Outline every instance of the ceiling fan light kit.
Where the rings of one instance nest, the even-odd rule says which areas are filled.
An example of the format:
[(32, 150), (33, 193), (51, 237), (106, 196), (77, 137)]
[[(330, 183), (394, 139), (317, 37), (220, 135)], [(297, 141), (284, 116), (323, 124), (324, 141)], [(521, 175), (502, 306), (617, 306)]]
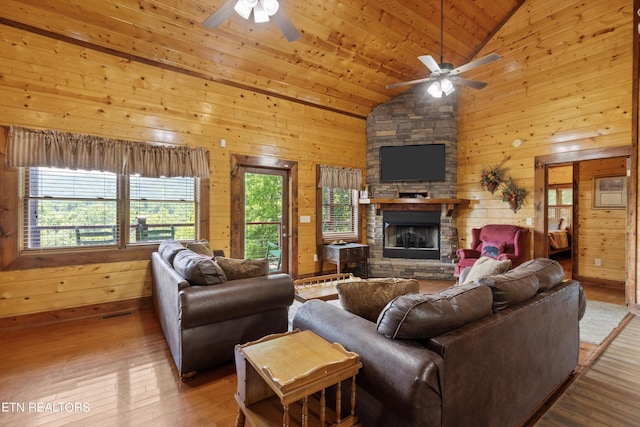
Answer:
[(253, 2), (246, 0), (239, 0), (234, 7), (234, 9), (239, 15), (245, 19), (249, 18), (254, 7), (257, 3), (257, 0), (253, 1)]
[(443, 94), (447, 96), (456, 91), (453, 85), (448, 79), (444, 79), (441, 81), (436, 81), (430, 85), (427, 91), (429, 94), (435, 98), (441, 98)]
[(291, 23), (283, 12), (278, 13), (280, 6), (278, 0), (227, 0), (216, 12), (203, 22), (203, 25), (210, 28), (216, 28), (234, 12), (234, 11), (247, 21), (253, 13), (255, 23), (267, 23), (271, 17), (289, 42), (297, 40), (300, 36), (300, 34)]
[(269, 22), (269, 16), (273, 16), (279, 10), (279, 4), (277, 0), (238, 0), (233, 9), (242, 17), (248, 20), (253, 10), (254, 20), (257, 23)]

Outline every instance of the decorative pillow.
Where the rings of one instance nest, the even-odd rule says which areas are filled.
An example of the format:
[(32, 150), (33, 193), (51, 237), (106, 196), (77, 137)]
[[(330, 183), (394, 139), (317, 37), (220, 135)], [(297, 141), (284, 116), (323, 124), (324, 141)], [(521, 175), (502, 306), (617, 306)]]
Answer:
[(211, 257), (213, 257), (213, 251), (208, 241), (204, 239), (198, 242), (191, 242), (187, 243), (186, 248), (191, 250), (197, 253)]
[(564, 276), (564, 270), (560, 263), (554, 260), (546, 258), (537, 258), (525, 262), (515, 269), (519, 271), (525, 269), (532, 274), (537, 276), (539, 283), (539, 288), (538, 293), (552, 288), (563, 282)]
[(159, 244), (158, 251), (162, 258), (170, 264), (173, 265), (174, 258), (178, 252), (186, 250), (186, 249), (179, 241), (173, 240), (164, 240)]
[(501, 274), (507, 271), (511, 268), (511, 260), (499, 260), (489, 257), (481, 257), (472, 266), (463, 283), (464, 284), (473, 282), (483, 276)]
[(537, 276), (526, 269), (517, 268), (500, 275), (486, 276), (479, 278), (477, 282), (490, 288), (493, 294), (493, 303), (492, 308), (494, 312), (498, 312), (532, 297), (537, 293), (539, 286), (539, 281)]
[(490, 314), (492, 310), (492, 294), (488, 287), (472, 284), (454, 286), (435, 294), (411, 294), (400, 296), (391, 301), (381, 312), (377, 324), (377, 331), (390, 339), (428, 339), (465, 325)]
[(481, 254), (483, 256), (494, 258), (497, 258), (499, 254), (504, 252), (505, 245), (503, 241), (503, 243), (499, 243), (483, 241), (482, 245)]
[(227, 280), (223, 271), (217, 263), (212, 259), (187, 249), (176, 253), (173, 264), (175, 270), (193, 285), (215, 285), (223, 283)]
[(346, 310), (375, 323), (381, 311), (392, 299), (398, 296), (410, 293), (415, 293), (419, 292), (419, 284), (417, 280), (413, 279), (389, 278), (380, 278), (376, 279), (370, 279), (353, 282), (343, 282), (336, 285), (341, 305)]
[(268, 275), (269, 269), (268, 261), (266, 258), (262, 259), (237, 259), (218, 256), (214, 258), (224, 272), (228, 280), (233, 280), (263, 276)]

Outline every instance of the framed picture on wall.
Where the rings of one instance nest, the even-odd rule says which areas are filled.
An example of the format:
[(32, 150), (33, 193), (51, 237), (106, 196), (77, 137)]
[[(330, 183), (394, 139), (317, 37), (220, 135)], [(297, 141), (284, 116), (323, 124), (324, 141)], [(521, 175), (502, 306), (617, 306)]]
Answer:
[(593, 209), (625, 209), (627, 206), (627, 177), (623, 175), (619, 176), (594, 177), (593, 180), (594, 185), (593, 196)]

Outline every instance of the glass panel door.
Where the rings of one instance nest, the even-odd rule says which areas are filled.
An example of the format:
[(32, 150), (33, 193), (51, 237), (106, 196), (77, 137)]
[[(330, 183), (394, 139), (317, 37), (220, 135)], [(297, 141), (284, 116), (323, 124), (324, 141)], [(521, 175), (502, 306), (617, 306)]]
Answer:
[(288, 227), (286, 210), (288, 205), (287, 198), (287, 171), (256, 168), (244, 168), (244, 258), (249, 259), (267, 258), (269, 262), (269, 268), (271, 272), (278, 271), (286, 271), (286, 258), (282, 255), (287, 253), (287, 233)]

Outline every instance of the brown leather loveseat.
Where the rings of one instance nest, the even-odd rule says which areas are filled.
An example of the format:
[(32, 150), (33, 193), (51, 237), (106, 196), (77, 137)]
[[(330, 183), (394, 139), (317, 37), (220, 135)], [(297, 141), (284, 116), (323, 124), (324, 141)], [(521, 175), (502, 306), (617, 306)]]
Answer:
[(348, 350), (359, 353), (363, 366), (357, 376), (356, 412), (364, 427), (476, 426), (519, 426), (571, 375), (577, 364), (579, 351), (579, 319), (584, 312), (585, 299), (579, 282), (571, 280), (563, 283), (563, 269), (557, 262), (547, 259), (535, 259), (503, 274), (481, 278), (475, 283), (453, 286), (437, 294), (409, 294), (397, 297), (387, 304), (375, 323), (328, 303), (315, 300), (306, 302), (298, 309), (292, 324), (295, 328), (310, 329), (330, 342), (339, 342)]
[[(183, 380), (193, 377), (197, 372), (231, 360), (234, 356), (234, 346), (258, 339), (268, 334), (286, 332), (288, 328), (288, 310), (293, 301), (294, 291), (293, 281), (288, 274), (273, 274), (256, 277), (227, 280), (217, 263), (185, 248), (179, 242), (166, 241), (161, 243), (159, 251), (153, 253), (151, 259), (153, 304), (175, 363)], [(174, 266), (178, 268), (185, 275), (180, 274)], [(208, 284), (202, 284), (204, 279)]]

